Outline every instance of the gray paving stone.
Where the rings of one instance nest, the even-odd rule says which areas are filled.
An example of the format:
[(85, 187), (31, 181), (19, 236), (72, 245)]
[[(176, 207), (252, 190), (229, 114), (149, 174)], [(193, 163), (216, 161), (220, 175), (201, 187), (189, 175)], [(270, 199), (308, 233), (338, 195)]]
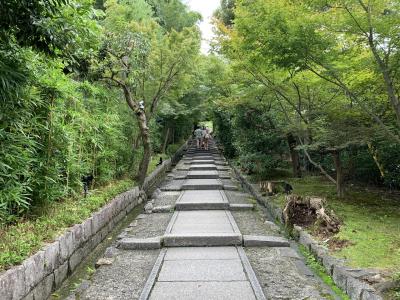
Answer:
[(290, 245), (288, 240), (284, 238), (280, 237), (272, 236), (261, 236), (243, 235), (243, 243), (245, 247), (255, 247), (259, 246), (276, 247), (289, 247)]
[(214, 159), (204, 160), (206, 159), (201, 160), (195, 159), (191, 159), (193, 160), (190, 160), (184, 163), (187, 164), (215, 164), (215, 163)]
[(189, 191), (184, 191), (178, 199), (176, 203), (176, 209), (179, 210), (224, 210), (229, 208), (229, 204), (227, 198), (222, 190), (203, 190), (193, 191), (187, 190)]
[(167, 247), (178, 247), (197, 246), (233, 246), (242, 244), (242, 236), (237, 233), (217, 233), (213, 234), (209, 233), (205, 234), (197, 233), (190, 234), (168, 234), (164, 235), (164, 245)]
[(135, 238), (125, 238), (119, 241), (118, 244), (118, 248), (126, 250), (141, 250), (160, 249), (161, 247), (161, 241), (162, 241), (161, 237), (155, 237), (153, 238), (145, 238), (141, 239)]
[(215, 170), (207, 170), (203, 171), (199, 170), (201, 171), (189, 171), (186, 176), (186, 178), (191, 179), (218, 179), (219, 177), (219, 173)]
[(217, 224), (202, 223), (188, 224), (180, 223), (175, 225), (172, 229), (171, 233), (176, 234), (202, 233), (233, 233), (234, 231), (230, 223), (228, 221), (227, 223)]
[(248, 281), (236, 281), (232, 282), (157, 282), (150, 296), (150, 300), (179, 300), (183, 299), (188, 300), (232, 300), (251, 300), (255, 299), (252, 289)]
[(234, 259), (232, 260), (190, 260), (164, 261), (164, 262), (158, 277), (158, 282), (167, 281), (181, 281), (179, 282), (188, 281), (234, 281), (247, 280), (240, 259)]
[(217, 165), (213, 164), (192, 164), (194, 165), (190, 165), (189, 170), (217, 170)]
[(182, 184), (181, 189), (184, 190), (213, 190), (215, 189), (219, 190), (223, 189), (223, 185), (221, 181), (218, 179), (188, 179)]
[(238, 253), (236, 247), (183, 247), (181, 248), (168, 248), (164, 260), (194, 260), (215, 259), (239, 259)]

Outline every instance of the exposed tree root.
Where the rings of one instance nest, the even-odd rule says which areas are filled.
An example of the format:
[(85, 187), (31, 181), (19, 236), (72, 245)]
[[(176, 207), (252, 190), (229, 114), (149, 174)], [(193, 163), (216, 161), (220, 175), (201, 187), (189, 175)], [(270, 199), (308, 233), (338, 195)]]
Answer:
[(326, 212), (325, 207), (325, 199), (318, 197), (303, 197), (293, 194), (286, 196), (287, 203), (283, 211), (283, 215), (286, 225), (290, 226), (297, 225), (305, 227), (313, 226), (318, 226), (318, 231), (328, 235), (334, 234), (340, 231), (340, 221), (334, 213), (334, 211)]

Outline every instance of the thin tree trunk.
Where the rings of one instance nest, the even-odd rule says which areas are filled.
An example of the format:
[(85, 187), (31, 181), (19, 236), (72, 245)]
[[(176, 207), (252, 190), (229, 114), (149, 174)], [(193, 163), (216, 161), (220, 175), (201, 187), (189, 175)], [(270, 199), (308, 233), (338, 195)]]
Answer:
[(373, 144), (369, 142), (367, 143), (370, 154), (371, 154), (374, 161), (379, 170), (380, 174), (382, 179), (384, 179), (385, 175), (385, 171), (383, 166), (379, 161), (378, 156), (378, 152), (376, 148), (372, 145)]
[(139, 186), (142, 187), (144, 183), (151, 157), (151, 149), (150, 134), (149, 129), (147, 125), (147, 121), (146, 116), (144, 111), (140, 111), (138, 112), (137, 113), (138, 123), (140, 131), (142, 143), (143, 151), (143, 156), (139, 166), (139, 168), (136, 176)]
[(300, 142), (303, 147), (303, 151), (309, 162), (320, 170), (322, 174), (326, 176), (329, 180), (335, 184), (336, 184), (336, 180), (326, 172), (324, 168), (319, 164), (312, 160), (312, 159), (308, 152), (304, 147), (304, 143), (299, 139)]
[(168, 144), (170, 129), (170, 127), (168, 127), (165, 135), (164, 142), (162, 148), (162, 153), (165, 154), (167, 145)]
[(333, 151), (332, 154), (335, 165), (336, 173), (336, 182), (337, 196), (341, 199), (344, 195), (343, 176), (341, 161), (340, 156), (340, 151)]
[(289, 148), (292, 164), (293, 172), (293, 176), (299, 178), (303, 177), (302, 176), (301, 172), (299, 155), (297, 151), (295, 149), (297, 142), (296, 144), (296, 140), (292, 134), (293, 133), (288, 133), (287, 136), (287, 140)]

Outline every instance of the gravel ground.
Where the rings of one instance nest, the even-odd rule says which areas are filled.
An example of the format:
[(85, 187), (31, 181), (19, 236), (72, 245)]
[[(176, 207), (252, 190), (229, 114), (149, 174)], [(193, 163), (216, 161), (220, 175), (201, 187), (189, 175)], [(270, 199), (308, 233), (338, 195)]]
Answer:
[(255, 199), (254, 201), (253, 199), (249, 194), (238, 191), (232, 191), (226, 190), (225, 193), (227, 195), (229, 202), (234, 204), (241, 203), (247, 204), (252, 203), (254, 203)]
[(324, 286), (318, 279), (312, 276), (308, 276), (299, 271), (294, 262), (297, 259), (291, 259), (286, 257), (282, 257), (275, 248), (261, 247), (256, 248), (246, 248), (245, 251), (248, 258), (258, 278), (267, 299), (293, 299), (297, 300), (302, 299), (307, 299), (311, 300), (318, 299), (332, 299), (327, 295), (331, 293), (329, 289)]
[[(232, 211), (232, 214), (240, 230), (243, 235), (265, 235), (276, 236), (281, 235), (279, 229), (276, 225), (272, 224), (263, 216), (262, 212), (258, 210), (252, 211)], [(267, 221), (267, 223), (264, 222)]]
[(155, 237), (163, 235), (168, 224), (171, 218), (173, 213), (162, 213), (142, 214), (137, 217), (130, 225), (130, 226), (125, 229), (122, 234), (125, 238), (125, 232), (128, 237), (142, 238), (146, 238)]
[(126, 300), (138, 299), (150, 272), (156, 260), (160, 250), (132, 250), (130, 251), (116, 250), (113, 257), (113, 261), (111, 265), (104, 265), (97, 269), (91, 280), (90, 286), (81, 293), (77, 295), (76, 299), (85, 300)]
[(178, 198), (181, 193), (180, 191), (164, 191), (159, 194), (155, 200), (155, 201), (154, 205), (157, 206), (172, 205), (176, 205), (175, 204)]

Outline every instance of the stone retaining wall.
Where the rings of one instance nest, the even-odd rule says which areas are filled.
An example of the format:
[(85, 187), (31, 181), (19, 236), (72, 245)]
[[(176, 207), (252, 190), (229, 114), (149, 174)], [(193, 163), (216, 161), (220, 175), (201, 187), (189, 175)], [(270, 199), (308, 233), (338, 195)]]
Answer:
[[(381, 300), (383, 299), (377, 292), (374, 287), (361, 280), (374, 274), (373, 271), (362, 269), (357, 269), (351, 268), (345, 265), (345, 260), (342, 260), (329, 255), (328, 249), (319, 244), (305, 230), (298, 226), (295, 226), (294, 230), (294, 236), (298, 242), (309, 250), (325, 268), (327, 273), (332, 277), (336, 285), (346, 292), (352, 300)], [(275, 220), (283, 225), (284, 223), (283, 218), (282, 209), (275, 204), (269, 201), (267, 197), (262, 196), (233, 165), (231, 165), (236, 177), (239, 181), (244, 190), (248, 191), (258, 202), (266, 208)]]
[(18, 300), (22, 299), (37, 300), (47, 299), (76, 268), (79, 264), (112, 230), (132, 209), (147, 199), (152, 190), (164, 180), (166, 172), (170, 169), (172, 162), (180, 158), (186, 147), (185, 143), (172, 158), (166, 161), (147, 177), (142, 191), (138, 187), (118, 195), (102, 208), (80, 224), (77, 224), (70, 228), (62, 235), (55, 239), (53, 243), (48, 244), (39, 251), (27, 259), (20, 265), (12, 268), (0, 274), (0, 300)]
[(187, 143), (184, 143), (176, 152), (172, 157), (172, 158), (165, 161), (163, 163), (161, 166), (157, 167), (157, 169), (148, 176), (146, 178), (144, 183), (143, 188), (146, 192), (147, 195), (151, 195), (152, 193), (163, 180), (165, 178), (166, 172), (170, 170), (172, 166), (176, 164), (181, 158), (183, 154), (187, 147)]

